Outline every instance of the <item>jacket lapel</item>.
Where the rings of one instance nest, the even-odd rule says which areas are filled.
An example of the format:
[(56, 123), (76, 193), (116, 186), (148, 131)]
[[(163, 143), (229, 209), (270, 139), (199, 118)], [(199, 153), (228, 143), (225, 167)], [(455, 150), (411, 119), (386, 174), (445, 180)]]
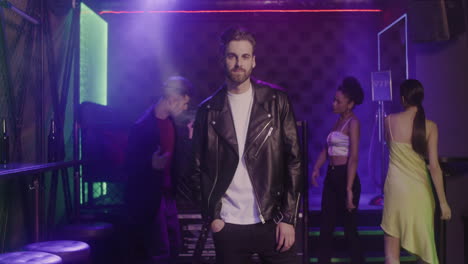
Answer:
[[(274, 95), (266, 88), (264, 88), (252, 80), (253, 94), (254, 97), (250, 117), (246, 141), (244, 150), (246, 151), (256, 143), (259, 139), (263, 139), (272, 125), (272, 113), (269, 113), (269, 109), (268, 104), (274, 99)], [(238, 144), (232, 115), (227, 96), (227, 91), (226, 86), (222, 86), (213, 97), (209, 106), (213, 110), (219, 111), (219, 114), (211, 121), (211, 125), (218, 135), (218, 136), (222, 138), (232, 147), (239, 157), (238, 148)]]
[(266, 135), (272, 123), (272, 115), (273, 114), (269, 113), (267, 103), (274, 97), (268, 98), (272, 96), (268, 91), (268, 90), (258, 85), (252, 81), (254, 89), (254, 99), (252, 108), (250, 118), (245, 148), (246, 151), (257, 141), (261, 138), (265, 137), (261, 135)]
[(238, 156), (238, 144), (232, 115), (226, 94), (227, 92), (226, 87), (224, 86), (213, 96), (212, 103), (210, 106), (213, 110), (219, 111), (219, 114), (211, 121), (211, 125), (218, 135), (220, 137), (226, 141), (233, 149)]

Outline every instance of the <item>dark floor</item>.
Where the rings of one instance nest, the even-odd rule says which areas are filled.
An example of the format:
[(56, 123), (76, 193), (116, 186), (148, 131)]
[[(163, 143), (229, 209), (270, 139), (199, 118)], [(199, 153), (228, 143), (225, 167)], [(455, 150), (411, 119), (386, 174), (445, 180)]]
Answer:
[[(384, 263), (384, 251), (383, 232), (380, 227), (382, 211), (382, 207), (368, 204), (378, 194), (366, 193), (362, 193), (359, 208), (359, 232), (365, 253), (366, 263)], [(303, 263), (317, 263), (317, 257), (320, 215), (320, 206), (321, 196), (313, 193), (310, 198), (307, 228), (299, 223), (297, 227), (297, 231), (298, 237), (296, 241), (300, 246), (299, 254), (302, 259)], [(193, 263), (192, 257), (194, 248), (199, 236), (201, 227), (201, 216), (196, 212), (192, 212), (181, 210), (179, 214), (184, 240), (184, 247), (179, 258), (179, 263)], [(112, 249), (102, 247), (94, 249), (95, 261), (92, 263), (117, 263), (140, 264), (130, 260), (126, 254), (127, 245), (123, 235), (125, 231), (119, 227), (120, 219), (125, 216), (119, 216), (115, 222), (117, 227), (116, 234), (113, 235), (109, 244), (114, 246)], [(343, 228), (337, 226), (334, 236), (334, 255), (332, 259), (332, 263), (349, 263), (349, 260), (344, 239)], [(211, 237), (209, 237), (205, 246), (202, 256), (202, 263), (214, 263), (214, 249)], [(401, 257), (401, 263), (415, 263), (416, 258), (403, 251)], [(308, 261), (304, 258), (303, 245), (304, 232), (307, 232), (307, 243)], [(109, 254), (116, 257), (108, 258)], [(105, 220), (114, 221), (110, 218)], [(257, 260), (253, 263), (259, 263)]]

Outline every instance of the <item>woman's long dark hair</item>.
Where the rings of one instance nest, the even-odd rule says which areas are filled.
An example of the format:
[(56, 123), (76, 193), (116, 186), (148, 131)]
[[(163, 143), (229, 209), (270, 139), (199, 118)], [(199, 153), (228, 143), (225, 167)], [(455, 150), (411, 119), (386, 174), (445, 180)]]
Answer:
[(425, 157), (427, 153), (426, 126), (426, 118), (424, 109), (422, 105), (422, 102), (424, 98), (424, 89), (421, 83), (417, 80), (412, 79), (408, 79), (400, 85), (400, 94), (403, 98), (405, 103), (410, 106), (417, 106), (417, 111), (413, 123), (413, 128), (411, 141), (413, 149), (420, 155)]

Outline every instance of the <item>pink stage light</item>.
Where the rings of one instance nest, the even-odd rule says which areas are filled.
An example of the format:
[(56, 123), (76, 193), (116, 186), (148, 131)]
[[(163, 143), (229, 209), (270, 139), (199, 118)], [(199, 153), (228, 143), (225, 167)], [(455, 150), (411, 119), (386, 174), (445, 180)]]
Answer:
[(285, 10), (263, 9), (257, 10), (163, 10), (141, 11), (103, 11), (99, 12), (100, 15), (105, 14), (145, 14), (164, 13), (181, 13), (192, 14), (215, 13), (377, 13), (383, 11), (380, 9), (305, 9)]

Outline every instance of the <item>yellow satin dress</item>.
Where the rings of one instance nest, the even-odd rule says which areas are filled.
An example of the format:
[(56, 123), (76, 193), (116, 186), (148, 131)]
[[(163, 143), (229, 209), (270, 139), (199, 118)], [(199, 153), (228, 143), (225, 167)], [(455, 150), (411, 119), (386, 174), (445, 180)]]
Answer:
[(434, 215), (435, 205), (429, 173), (424, 160), (413, 149), (411, 144), (392, 141), (389, 142), (390, 158), (389, 167), (384, 188), (384, 205), (383, 216), (381, 226), (385, 233), (393, 237), (400, 238), (401, 246), (409, 252), (419, 257), (427, 263), (435, 264), (439, 263), (436, 250), (434, 234)]

